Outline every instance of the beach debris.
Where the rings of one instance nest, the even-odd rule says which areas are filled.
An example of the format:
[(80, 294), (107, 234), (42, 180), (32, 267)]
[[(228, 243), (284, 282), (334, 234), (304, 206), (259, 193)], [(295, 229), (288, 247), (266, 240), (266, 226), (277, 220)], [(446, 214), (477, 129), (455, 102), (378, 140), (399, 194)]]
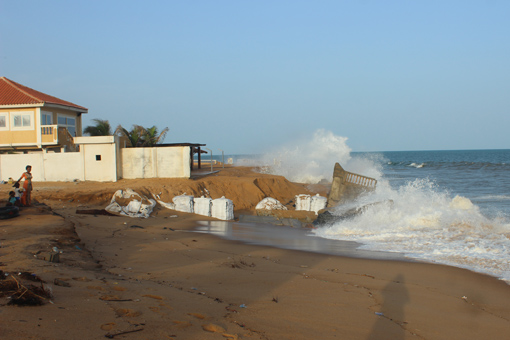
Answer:
[(279, 301), (278, 297), (273, 297), (272, 300), (273, 302), (278, 303)]
[(339, 163), (336, 163), (334, 167), (332, 185), (328, 196), (327, 203), (328, 207), (332, 207), (342, 203), (345, 203), (354, 199), (365, 192), (375, 190), (377, 182), (375, 179), (350, 172), (344, 170)]
[(467, 296), (462, 296), (461, 299), (467, 302), (468, 299)]
[(35, 274), (28, 272), (24, 271), (26, 272), (20, 272), (18, 273), (18, 277), (22, 279), (34, 282), (40, 282), (44, 283), (46, 281), (44, 281), (39, 277)]
[(48, 262), (56, 263), (60, 263), (60, 252), (51, 252), (53, 253), (49, 253)]
[(270, 197), (266, 197), (256, 205), (255, 209), (258, 210), (288, 210), (287, 207), (286, 207), (277, 200), (273, 198)]
[(113, 338), (117, 336), (131, 333), (138, 332), (144, 330), (144, 328), (138, 328), (138, 329), (126, 331), (123, 331), (112, 334), (109, 333), (104, 336), (107, 338)]
[(248, 307), (244, 304), (242, 304), (238, 307), (242, 308), (246, 308)]
[(381, 312), (375, 312), (375, 315), (382, 316), (383, 316), (385, 315)]
[(146, 229), (144, 227), (137, 225), (131, 225), (130, 228)]
[(64, 279), (59, 278), (55, 278), (53, 283), (58, 286), (67, 287), (71, 287), (71, 285)]
[[(51, 298), (51, 291), (43, 286), (43, 280), (42, 280), (34, 274), (27, 272), (19, 272), (17, 278), (11, 274), (7, 274), (4, 280), (0, 280), (0, 297), (7, 297), (8, 301), (7, 305), (26, 306), (37, 306), (42, 305)], [(27, 280), (33, 282), (39, 282), (39, 286), (32, 284), (25, 284), (22, 280)]]
[(116, 213), (122, 215), (131, 217), (144, 218), (148, 218), (152, 212), (156, 202), (154, 199), (149, 199), (141, 195), (130, 189), (124, 190), (117, 190), (114, 194), (109, 205), (104, 209), (111, 213)]

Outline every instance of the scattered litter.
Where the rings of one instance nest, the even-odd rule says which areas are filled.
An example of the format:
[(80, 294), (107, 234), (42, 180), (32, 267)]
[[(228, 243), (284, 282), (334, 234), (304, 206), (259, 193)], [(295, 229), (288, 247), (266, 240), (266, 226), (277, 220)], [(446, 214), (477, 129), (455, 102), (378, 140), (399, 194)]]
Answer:
[(54, 280), (54, 284), (58, 286), (67, 287), (71, 287), (71, 285), (63, 279), (55, 278)]
[(242, 304), (238, 307), (242, 308), (246, 308), (248, 307), (244, 304)]
[(467, 296), (462, 296), (462, 299), (466, 301), (468, 300)]
[(385, 315), (381, 312), (375, 312), (376, 315), (380, 316), (384, 316)]
[(122, 335), (137, 332), (144, 330), (144, 328), (140, 328), (138, 329), (127, 331), (122, 331), (117, 333), (111, 334), (109, 333), (104, 336), (107, 338), (113, 338), (119, 335)]

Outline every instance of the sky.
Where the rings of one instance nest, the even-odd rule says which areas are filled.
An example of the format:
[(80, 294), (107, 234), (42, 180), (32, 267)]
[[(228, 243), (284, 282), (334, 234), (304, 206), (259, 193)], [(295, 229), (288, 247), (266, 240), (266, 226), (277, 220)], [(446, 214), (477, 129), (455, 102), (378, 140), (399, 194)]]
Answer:
[(82, 126), (94, 125), (92, 119), (107, 119), (114, 128), (120, 124), (128, 129), (134, 124), (170, 129), (164, 143), (202, 143), (214, 150), (222, 149), (227, 154), (262, 153), (277, 145), (308, 138), (320, 128), (346, 138), (352, 151), (491, 149), (510, 149), (510, 1), (485, 0), (327, 1), (238, 1), (207, 0), (185, 1), (114, 1), (0, 0), (0, 75), (37, 90), (88, 108)]

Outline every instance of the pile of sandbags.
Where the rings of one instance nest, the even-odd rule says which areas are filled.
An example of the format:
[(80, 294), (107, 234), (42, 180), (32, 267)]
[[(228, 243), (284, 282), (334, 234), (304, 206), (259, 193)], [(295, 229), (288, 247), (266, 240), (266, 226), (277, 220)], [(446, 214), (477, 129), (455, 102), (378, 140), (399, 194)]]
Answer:
[(152, 212), (156, 202), (154, 199), (149, 199), (146, 197), (141, 195), (130, 189), (124, 190), (117, 190), (114, 194), (109, 205), (104, 209), (110, 213), (114, 213), (131, 217), (139, 217), (148, 218)]
[(234, 220), (234, 206), (232, 201), (223, 197), (214, 200), (203, 196), (199, 198), (184, 194), (182, 195), (176, 196), (172, 199), (172, 203), (167, 203), (160, 200), (158, 196), (153, 195), (162, 206), (169, 209), (188, 213), (192, 213), (224, 220)]
[(258, 210), (289, 210), (284, 205), (277, 200), (273, 198), (269, 197), (267, 197), (258, 203), (255, 209)]

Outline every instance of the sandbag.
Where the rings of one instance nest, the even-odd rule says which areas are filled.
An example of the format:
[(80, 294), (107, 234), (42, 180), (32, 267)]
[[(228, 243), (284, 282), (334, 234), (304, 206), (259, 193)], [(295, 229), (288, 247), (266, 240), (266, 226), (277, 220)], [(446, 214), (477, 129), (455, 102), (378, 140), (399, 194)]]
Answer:
[(234, 208), (233, 201), (224, 197), (218, 199), (212, 200), (211, 211), (211, 216), (218, 219), (225, 220), (233, 220), (234, 218)]

